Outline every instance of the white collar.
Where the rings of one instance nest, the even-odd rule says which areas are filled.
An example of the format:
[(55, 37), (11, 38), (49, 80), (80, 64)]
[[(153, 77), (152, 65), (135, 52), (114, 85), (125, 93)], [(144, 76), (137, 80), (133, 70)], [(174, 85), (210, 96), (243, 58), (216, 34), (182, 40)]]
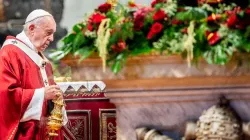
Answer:
[(16, 38), (22, 41), (29, 47), (37, 53), (38, 53), (38, 52), (35, 46), (32, 44), (30, 40), (27, 36), (23, 30), (22, 32), (17, 35)]

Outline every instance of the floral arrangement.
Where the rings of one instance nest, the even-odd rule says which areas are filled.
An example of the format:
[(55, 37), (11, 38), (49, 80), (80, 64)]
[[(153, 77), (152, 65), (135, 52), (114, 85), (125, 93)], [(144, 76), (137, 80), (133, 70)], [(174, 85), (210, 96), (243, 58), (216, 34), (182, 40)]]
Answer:
[(229, 61), (235, 52), (240, 53), (248, 53), (250, 50), (250, 7), (245, 3), (241, 5), (220, 0), (199, 0), (195, 3), (189, 6), (178, 1), (174, 0), (153, 0), (150, 6), (143, 6), (130, 1), (125, 5), (118, 4), (114, 8), (113, 4), (105, 3), (101, 5), (92, 13), (84, 18), (82, 22), (77, 24), (73, 27), (73, 31), (62, 39), (62, 46), (58, 48), (52, 56), (58, 60), (68, 54), (72, 54), (76, 56), (80, 56), (82, 60), (90, 56), (94, 53), (98, 53), (102, 59), (104, 69), (108, 64), (114, 73), (118, 73), (124, 65), (128, 57), (144, 54), (149, 54), (153, 52), (164, 55), (181, 54), (189, 63), (196, 62), (203, 58), (210, 64), (224, 65)]

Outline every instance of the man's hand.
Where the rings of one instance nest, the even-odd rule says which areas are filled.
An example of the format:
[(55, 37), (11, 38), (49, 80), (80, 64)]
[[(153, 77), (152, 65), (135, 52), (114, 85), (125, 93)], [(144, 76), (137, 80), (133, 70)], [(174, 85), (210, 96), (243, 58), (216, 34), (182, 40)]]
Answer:
[(58, 98), (58, 93), (60, 96), (61, 92), (60, 87), (57, 85), (53, 85), (51, 86), (45, 87), (45, 91), (44, 98), (48, 100), (51, 100), (56, 98), (57, 96)]

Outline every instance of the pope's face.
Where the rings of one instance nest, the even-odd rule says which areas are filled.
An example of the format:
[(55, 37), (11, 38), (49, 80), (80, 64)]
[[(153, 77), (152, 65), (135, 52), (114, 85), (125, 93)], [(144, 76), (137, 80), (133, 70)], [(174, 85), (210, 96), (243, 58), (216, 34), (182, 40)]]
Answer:
[[(38, 25), (34, 25), (35, 24), (30, 25), (29, 29), (31, 30), (31, 37), (30, 39), (33, 44), (39, 52), (41, 52), (45, 50), (48, 46), (54, 39), (54, 34), (56, 30), (56, 23), (53, 17), (49, 16), (45, 16), (47, 17), (43, 17)], [(32, 27), (33, 26), (33, 29)]]

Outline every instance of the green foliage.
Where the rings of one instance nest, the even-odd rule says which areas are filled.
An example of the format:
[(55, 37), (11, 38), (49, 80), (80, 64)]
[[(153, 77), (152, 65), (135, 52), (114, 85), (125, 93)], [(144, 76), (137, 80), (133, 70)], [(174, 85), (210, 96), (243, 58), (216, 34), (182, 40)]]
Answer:
[(67, 36), (62, 40), (64, 44), (68, 44), (72, 43), (76, 36), (74, 35), (76, 34), (71, 34), (73, 33), (70, 34)]
[(75, 51), (74, 55), (76, 56), (80, 56), (80, 58), (79, 62), (88, 57), (94, 52), (95, 48), (93, 47), (84, 47), (82, 48), (81, 48), (76, 51)]
[(163, 51), (167, 51), (169, 55), (170, 54), (178, 54), (184, 51), (184, 49), (183, 45), (184, 41), (187, 37), (187, 35), (183, 35), (182, 33), (176, 32), (178, 33), (173, 32), (172, 33), (170, 28), (170, 31), (166, 31), (163, 37), (158, 40), (158, 41), (153, 43), (153, 45), (155, 49), (160, 51), (162, 53)]
[(74, 40), (73, 39), (73, 43), (72, 46), (74, 51), (77, 51), (80, 47), (81, 46), (85, 43), (85, 38), (83, 34), (81, 33), (83, 32), (79, 32), (76, 36)]
[(130, 48), (128, 48), (130, 51), (130, 55), (132, 56), (136, 56), (142, 54), (147, 54), (151, 52), (151, 46), (149, 41), (144, 35), (143, 37), (143, 33), (141, 32), (139, 32), (135, 33), (134, 39), (135, 38), (137, 38), (128, 43), (132, 43), (127, 45), (129, 45), (128, 47)]
[(131, 30), (133, 27), (133, 23), (129, 22), (127, 22), (121, 25), (121, 36), (122, 40), (132, 39), (130, 40), (132, 40), (134, 36), (134, 34), (133, 30)]
[(113, 58), (113, 63), (111, 67), (112, 73), (113, 71), (116, 75), (121, 69), (124, 62), (125, 64), (126, 58), (127, 60), (127, 56), (126, 52), (122, 52), (124, 53), (121, 53), (117, 55), (114, 57)]
[(208, 50), (204, 52), (203, 56), (207, 61), (210, 64), (214, 64), (223, 65), (227, 63), (231, 58), (233, 54), (233, 47), (228, 47), (217, 45), (213, 47), (212, 47)]
[(196, 40), (199, 42), (204, 42), (206, 40), (205, 33), (207, 29), (207, 23), (204, 23), (199, 26), (201, 27), (198, 27), (197, 31), (196, 29)]
[[(99, 21), (101, 20), (97, 18), (109, 18), (111, 22), (108, 27), (110, 30), (110, 37), (108, 40), (107, 51), (108, 49), (107, 64), (116, 75), (123, 67), (128, 57), (131, 57), (144, 54), (150, 54), (153, 50), (165, 55), (179, 54), (190, 59), (193, 59), (193, 63), (198, 62), (200, 58), (204, 58), (209, 64), (225, 65), (231, 59), (234, 53), (241, 53), (250, 52), (250, 14), (244, 9), (239, 9), (239, 6), (233, 3), (223, 3), (211, 4), (207, 3), (199, 4), (197, 7), (179, 6), (176, 0), (168, 0), (165, 2), (158, 2), (153, 8), (148, 6), (144, 7), (140, 6), (134, 7), (130, 7), (119, 4), (117, 5), (116, 10), (112, 10), (102, 13), (97, 9), (91, 14), (85, 17), (81, 23), (77, 23), (72, 29), (72, 32), (66, 36), (61, 40), (61, 45), (55, 52), (50, 55), (53, 59), (57, 61), (69, 54), (80, 57), (80, 61), (87, 58), (98, 51), (96, 46), (97, 32), (100, 23), (92, 24), (90, 20)], [(164, 17), (156, 21), (153, 17), (158, 16), (154, 14), (161, 9), (164, 13)], [(191, 22), (194, 23), (192, 27), (192, 32), (187, 30)], [(162, 25), (162, 30), (159, 26), (153, 29), (152, 28), (156, 23)], [(135, 15), (142, 17), (140, 20), (136, 21)], [(94, 14), (100, 14), (93, 19)], [(135, 27), (140, 28), (139, 30), (135, 30)], [(231, 18), (232, 14), (236, 17)], [(148, 36), (152, 34), (152, 38)], [(93, 30), (90, 25), (93, 25)]]
[(194, 7), (185, 7), (185, 8), (187, 11), (177, 13), (176, 16), (176, 17), (178, 20), (187, 21), (200, 20), (206, 18), (208, 16), (206, 11), (200, 8)]
[(165, 12), (166, 13), (167, 13), (169, 17), (170, 15), (170, 17), (175, 15), (177, 11), (177, 1), (175, 0), (167, 0), (166, 4), (163, 4), (162, 8)]
[(112, 73), (113, 71), (116, 75), (121, 69), (121, 61), (119, 60), (115, 60), (113, 65), (111, 67)]
[(151, 51), (151, 49), (147, 43), (146, 41), (145, 43), (141, 44), (145, 46), (143, 47), (139, 47), (139, 46), (132, 51), (131, 52), (131, 56), (136, 56), (142, 54), (149, 54)]

